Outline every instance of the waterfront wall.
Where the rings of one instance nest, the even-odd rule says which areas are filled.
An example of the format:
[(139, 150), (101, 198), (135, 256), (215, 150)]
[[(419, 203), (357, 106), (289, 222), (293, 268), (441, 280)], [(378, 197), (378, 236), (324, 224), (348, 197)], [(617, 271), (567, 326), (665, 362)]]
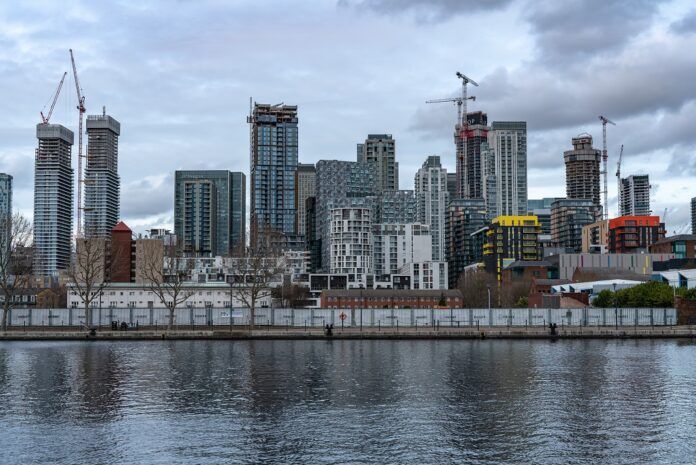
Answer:
[[(449, 326), (461, 327), (521, 326), (545, 326), (552, 323), (562, 326), (660, 326), (677, 324), (677, 314), (675, 308), (617, 308), (543, 309), (514, 308), (509, 309), (311, 309), (261, 308), (256, 310), (255, 324), (261, 326), (319, 327), (328, 324), (351, 326), (382, 327)], [(175, 313), (175, 326), (246, 326), (249, 322), (249, 309), (194, 308), (178, 308)], [(81, 326), (84, 322), (84, 311), (80, 309), (12, 309), (8, 319), (9, 325), (14, 327), (49, 326)], [(130, 326), (162, 326), (168, 323), (169, 313), (167, 309), (129, 308), (105, 309), (93, 308), (93, 322), (95, 326), (110, 326), (112, 321), (125, 322)]]

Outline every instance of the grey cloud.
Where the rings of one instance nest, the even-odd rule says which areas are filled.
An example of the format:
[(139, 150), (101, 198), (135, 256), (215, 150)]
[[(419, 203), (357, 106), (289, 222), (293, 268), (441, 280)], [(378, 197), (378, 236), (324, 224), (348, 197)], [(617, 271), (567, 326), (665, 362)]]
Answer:
[(418, 21), (429, 22), (437, 22), (450, 19), (454, 16), (463, 15), (476, 12), (497, 10), (506, 7), (514, 0), (488, 0), (484, 1), (478, 0), (338, 0), (338, 6), (374, 11), (381, 14), (397, 14), (413, 13)]
[(599, 53), (620, 50), (634, 37), (649, 28), (661, 2), (666, 0), (578, 0), (552, 1), (531, 1), (525, 17), (531, 26), (536, 39), (540, 61), (556, 66), (584, 58), (590, 58)]
[(173, 194), (174, 190), (173, 181), (173, 176), (170, 172), (165, 175), (144, 178), (133, 182), (123, 183), (121, 189), (121, 216), (125, 219), (136, 219), (150, 216), (159, 215), (163, 212), (170, 211), (173, 207)]
[(680, 34), (687, 34), (696, 33), (696, 9), (691, 11), (685, 16), (679, 20), (674, 22), (670, 26), (670, 31)]

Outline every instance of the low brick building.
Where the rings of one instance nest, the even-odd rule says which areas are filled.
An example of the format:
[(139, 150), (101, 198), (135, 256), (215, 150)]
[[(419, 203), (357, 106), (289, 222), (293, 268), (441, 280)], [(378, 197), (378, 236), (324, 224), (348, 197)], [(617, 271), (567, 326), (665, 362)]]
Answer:
[(458, 290), (410, 290), (388, 289), (350, 289), (346, 290), (323, 290), (321, 296), (321, 308), (432, 308), (436, 307), (457, 308), (463, 308), (463, 294)]

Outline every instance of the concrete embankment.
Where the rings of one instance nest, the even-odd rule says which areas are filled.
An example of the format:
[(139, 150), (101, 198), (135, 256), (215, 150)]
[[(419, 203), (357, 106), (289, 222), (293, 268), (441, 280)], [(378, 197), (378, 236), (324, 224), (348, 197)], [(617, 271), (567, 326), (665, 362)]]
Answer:
[(93, 334), (77, 329), (49, 330), (45, 328), (38, 330), (11, 330), (0, 334), (0, 340), (78, 340), (89, 341), (112, 340), (186, 340), (201, 339), (205, 340), (288, 339), (387, 339), (391, 340), (422, 339), (575, 339), (675, 338), (696, 338), (696, 326), (624, 327), (603, 327), (569, 326), (557, 328), (555, 336), (548, 328), (536, 327), (504, 327), (470, 328), (363, 328), (335, 328), (332, 336), (326, 336), (321, 328), (307, 329), (290, 329), (282, 327), (265, 327), (251, 331), (242, 328), (224, 329), (165, 330), (159, 329), (143, 329), (124, 331), (98, 330)]

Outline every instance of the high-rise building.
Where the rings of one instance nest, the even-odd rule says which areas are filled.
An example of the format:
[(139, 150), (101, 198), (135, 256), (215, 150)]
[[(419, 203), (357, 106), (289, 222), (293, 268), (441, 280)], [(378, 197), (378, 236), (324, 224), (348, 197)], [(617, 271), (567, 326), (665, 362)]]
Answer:
[(0, 173), (0, 221), (3, 222), (12, 217), (12, 190), (13, 178), (10, 174)]
[(529, 198), (527, 202), (528, 206), (528, 211), (531, 211), (535, 209), (551, 209), (552, 203), (558, 199), (554, 197), (552, 198), (530, 199)]
[(483, 198), (483, 179), (481, 149), (481, 144), (487, 141), (489, 128), (487, 124), (487, 114), (480, 111), (466, 114), (468, 125), (463, 138), (459, 134), (459, 126), (455, 131), (455, 143), (457, 147), (457, 164), (456, 168), (458, 187), (458, 197), (465, 198)]
[(295, 201), (296, 217), (295, 234), (305, 236), (306, 222), (306, 202), (307, 198), (316, 196), (316, 170), (314, 164), (298, 164), (295, 176)]
[(451, 173), (447, 173), (447, 189), (450, 199), (454, 199), (458, 198), (457, 185), (457, 175), (456, 171)]
[(322, 268), (322, 264), (321, 260), (322, 256), (322, 243), (321, 236), (318, 236), (317, 219), (317, 206), (316, 197), (308, 197), (305, 202), (305, 210), (306, 214), (305, 231), (304, 235), (305, 239), (306, 248), (309, 252), (309, 264), (308, 271), (314, 274)]
[(608, 249), (609, 253), (638, 253), (647, 252), (650, 246), (665, 237), (665, 224), (661, 223), (659, 216), (624, 216), (609, 220)]
[(439, 156), (429, 156), (415, 175), (414, 183), (417, 202), (417, 221), (430, 226), (432, 241), (432, 260), (441, 261), (445, 260), (446, 243), (445, 238), (445, 214), (449, 199), (447, 188), (447, 171), (441, 165)]
[(484, 246), (484, 262), (487, 271), (495, 274), (498, 281), (502, 280), (502, 270), (508, 265), (515, 261), (538, 261), (541, 257), (541, 250), (538, 239), (540, 228), (537, 218), (533, 216), (502, 216), (493, 219), (485, 233), (486, 239)]
[(395, 190), (399, 190), (398, 167), (395, 156), (395, 141), (391, 134), (369, 134), (365, 142), (361, 144), (357, 144), (357, 161), (363, 163), (373, 163), (375, 167), (378, 187), (380, 192)]
[(620, 216), (648, 216), (651, 214), (650, 203), (650, 188), (649, 175), (633, 175), (621, 179), (620, 206)]
[(112, 228), (118, 223), (120, 212), (120, 178), (118, 174), (118, 141), (120, 133), (120, 123), (109, 115), (87, 115), (86, 128), (88, 142), (87, 151), (87, 160), (85, 172), (84, 229), (85, 237), (110, 237)]
[(355, 207), (347, 208), (333, 208), (330, 212), (331, 219), (330, 224), (330, 273), (360, 275), (370, 274), (373, 272), (372, 253), (372, 212), (369, 208)]
[(175, 209), (174, 214), (175, 234), (181, 240), (185, 251), (192, 254), (211, 255), (229, 255), (245, 244), (245, 175), (224, 170), (208, 170), (188, 171), (175, 172)]
[(691, 216), (692, 234), (696, 234), (696, 197), (695, 197), (691, 199)]
[(594, 223), (597, 213), (597, 207), (592, 200), (586, 199), (571, 199), (559, 198), (553, 202), (551, 210), (551, 239), (555, 246), (564, 249), (566, 253), (578, 253), (582, 251), (583, 245), (583, 228), (588, 225)]
[(247, 119), (251, 126), (251, 156), (250, 179), (251, 189), (251, 246), (255, 247), (260, 236), (268, 233), (273, 234), (294, 235), (296, 230), (295, 195), (295, 173), (298, 162), (298, 127), (297, 106), (260, 104), (255, 102), (252, 115)]
[(375, 201), (376, 212), (373, 212), (375, 221), (382, 223), (397, 224), (413, 223), (417, 221), (417, 202), (414, 190), (395, 190), (393, 191), (384, 191)]
[(572, 140), (573, 150), (565, 151), (564, 156), (566, 175), (566, 193), (568, 199), (589, 199), (598, 207), (597, 211), (599, 215), (595, 219), (601, 219), (602, 211), (600, 180), (601, 175), (600, 171), (601, 151), (592, 147), (592, 136), (585, 133), (571, 139)]
[(420, 223), (396, 224), (387, 224), (383, 223), (373, 225), (373, 263), (375, 275), (380, 276), (392, 274), (396, 274), (401, 267), (407, 263), (432, 261), (432, 244), (429, 227)]
[(315, 240), (321, 240), (321, 271), (328, 272), (331, 267), (331, 210), (335, 208), (360, 207), (368, 208), (372, 213), (378, 194), (378, 189), (373, 164), (334, 160), (321, 160), (316, 163), (316, 233)]
[(483, 247), (477, 247), (470, 234), (486, 226), (488, 222), (485, 201), (481, 199), (451, 199), (448, 205), (446, 216), (446, 250), (445, 257), (448, 263), (449, 275), (449, 287), (454, 289), (461, 274), (467, 266), (476, 263), (483, 262)]
[(525, 215), (527, 211), (527, 145), (526, 122), (493, 122), (488, 133), (488, 141), (481, 144), (482, 173), (483, 177), (482, 183), (483, 197), (486, 199), (489, 217)]
[(73, 170), (71, 166), (71, 149), (74, 139), (74, 133), (60, 124), (37, 124), (38, 147), (35, 156), (34, 209), (34, 273), (38, 276), (53, 276), (59, 271), (66, 269), (70, 266), (73, 211)]

